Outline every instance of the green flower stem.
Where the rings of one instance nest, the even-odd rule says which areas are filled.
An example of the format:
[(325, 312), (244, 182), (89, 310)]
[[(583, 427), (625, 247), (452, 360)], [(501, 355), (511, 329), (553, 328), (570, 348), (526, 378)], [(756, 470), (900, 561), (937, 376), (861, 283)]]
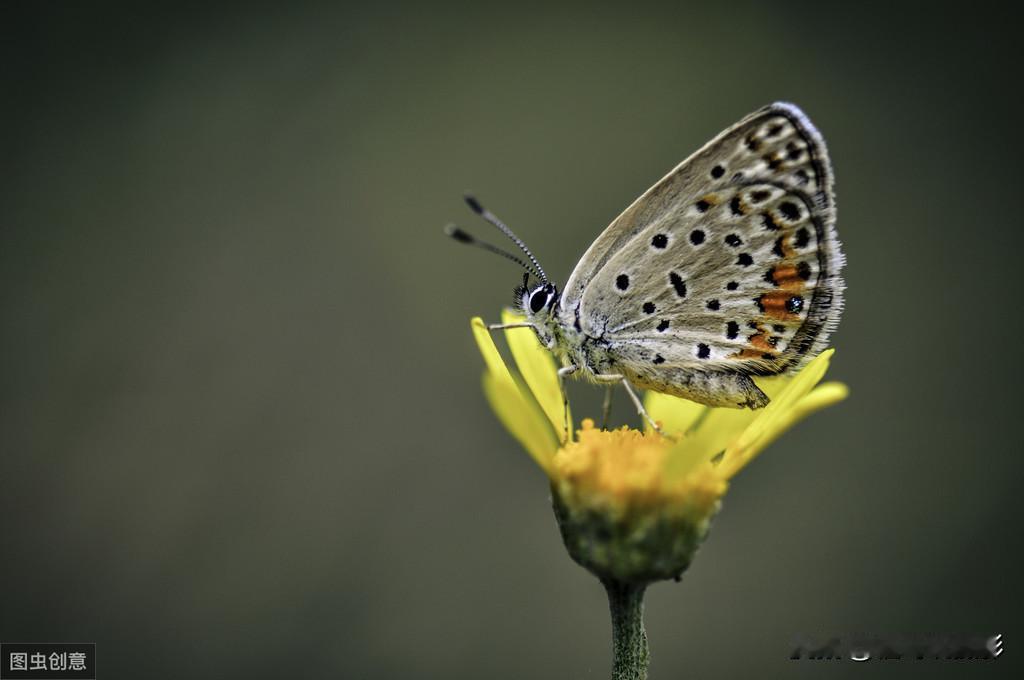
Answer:
[(649, 652), (647, 636), (643, 623), (643, 600), (646, 584), (627, 583), (612, 579), (604, 579), (602, 582), (607, 592), (612, 620), (612, 633), (613, 657), (612, 680), (646, 680), (649, 660)]

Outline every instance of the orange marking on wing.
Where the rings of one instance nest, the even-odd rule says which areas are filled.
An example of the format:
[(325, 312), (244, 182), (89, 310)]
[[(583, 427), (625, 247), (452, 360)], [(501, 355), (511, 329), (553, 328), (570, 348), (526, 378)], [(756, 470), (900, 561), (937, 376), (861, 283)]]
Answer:
[(789, 312), (786, 306), (787, 302), (792, 296), (790, 291), (782, 290), (777, 291), (772, 291), (762, 294), (758, 300), (759, 306), (766, 315), (774, 319), (786, 321), (798, 320), (800, 315)]
[(763, 361), (776, 359), (776, 356), (770, 352), (757, 349), (746, 348), (731, 355), (728, 358), (740, 360), (741, 359), (754, 359)]
[(804, 282), (799, 273), (798, 266), (791, 264), (781, 264), (772, 268), (771, 273), (771, 279), (774, 284), (789, 291), (800, 291), (804, 286)]

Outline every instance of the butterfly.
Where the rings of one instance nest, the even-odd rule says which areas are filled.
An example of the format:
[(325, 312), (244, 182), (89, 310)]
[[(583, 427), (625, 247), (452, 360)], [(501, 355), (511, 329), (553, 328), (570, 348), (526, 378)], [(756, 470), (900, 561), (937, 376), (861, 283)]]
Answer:
[(622, 384), (641, 414), (657, 429), (644, 410), (635, 388), (649, 389), (713, 406), (758, 409), (770, 402), (751, 378), (795, 372), (823, 349), (840, 318), (844, 283), (839, 273), (845, 261), (835, 229), (836, 215), (832, 166), (821, 134), (797, 106), (779, 101), (752, 113), (721, 133), (681, 163), (636, 200), (604, 230), (583, 255), (562, 290), (552, 283), (527, 246), (503, 223), (471, 196), (466, 199), (471, 208), (512, 240), (525, 256), (525, 260), (450, 225), (446, 232), (455, 239), (494, 252), (519, 263), (527, 272), (514, 298), (526, 321), (511, 325), (529, 327), (560, 362), (559, 379), (575, 373), (595, 383)]

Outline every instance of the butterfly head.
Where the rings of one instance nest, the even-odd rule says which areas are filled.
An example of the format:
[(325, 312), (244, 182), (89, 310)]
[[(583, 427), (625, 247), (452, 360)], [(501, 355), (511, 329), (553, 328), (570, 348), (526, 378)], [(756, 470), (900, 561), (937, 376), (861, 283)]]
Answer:
[(529, 275), (524, 275), (521, 285), (517, 286), (514, 293), (514, 305), (525, 318), (526, 322), (532, 325), (542, 345), (553, 349), (558, 344), (556, 341), (558, 324), (556, 310), (559, 299), (559, 292), (557, 287), (548, 281), (541, 281), (531, 286), (529, 280)]
[[(478, 247), (511, 260), (526, 270), (522, 284), (515, 289), (515, 303), (534, 326), (544, 342), (548, 344), (544, 331), (553, 317), (553, 311), (559, 296), (557, 287), (549, 281), (542, 267), (524, 243), (502, 222), (485, 208), (472, 196), (466, 196), (466, 201), (471, 209), (500, 231), (516, 245), (526, 259), (478, 239), (454, 225), (449, 225), (446, 229), (446, 234), (460, 242)], [(539, 282), (532, 287), (529, 284), (531, 274)]]
[(532, 288), (528, 288), (526, 279), (524, 277), (524, 284), (518, 288), (517, 302), (525, 316), (532, 321), (543, 322), (551, 315), (558, 298), (558, 292), (557, 287), (549, 282), (543, 282)]

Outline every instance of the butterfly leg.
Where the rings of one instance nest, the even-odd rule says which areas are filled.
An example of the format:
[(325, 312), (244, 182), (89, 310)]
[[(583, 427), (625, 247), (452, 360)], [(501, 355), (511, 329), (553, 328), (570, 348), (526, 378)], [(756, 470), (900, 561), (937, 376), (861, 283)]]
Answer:
[(557, 372), (559, 386), (562, 396), (564, 416), (564, 436), (562, 442), (564, 444), (569, 442), (571, 431), (570, 429), (571, 425), (569, 421), (569, 407), (568, 398), (565, 386), (565, 377), (574, 373), (579, 369), (574, 365), (560, 367)]
[(663, 436), (664, 433), (654, 420), (648, 414), (636, 392), (625, 376), (618, 374), (599, 374), (594, 376), (595, 380), (612, 384), (619, 383), (623, 386), (636, 408), (639, 415), (647, 421), (655, 432)]
[(524, 322), (518, 322), (520, 323), (502, 324), (488, 324), (487, 328), (489, 331), (502, 330), (512, 328), (536, 328), (535, 324)]
[(611, 412), (613, 384), (607, 384), (602, 409), (602, 421), (601, 430), (607, 430)]

